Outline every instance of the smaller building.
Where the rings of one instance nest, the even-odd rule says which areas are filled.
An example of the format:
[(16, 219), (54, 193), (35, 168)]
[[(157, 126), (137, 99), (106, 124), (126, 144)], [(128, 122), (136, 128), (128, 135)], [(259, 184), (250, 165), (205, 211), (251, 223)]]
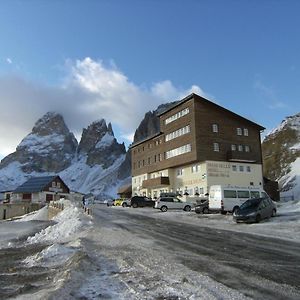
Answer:
[(263, 177), (263, 185), (264, 189), (268, 194), (271, 198), (272, 200), (276, 201), (280, 201), (280, 197), (279, 186), (278, 182), (276, 181), (271, 180), (265, 177)]
[(11, 196), (11, 203), (18, 202), (43, 203), (47, 203), (51, 201), (59, 200), (61, 198), (66, 198), (70, 194), (70, 190), (68, 187), (58, 175), (53, 176), (33, 177), (24, 183), (14, 190)]
[(127, 198), (127, 199), (131, 198), (132, 194), (132, 185), (130, 184), (122, 186), (118, 189), (118, 194), (120, 198)]

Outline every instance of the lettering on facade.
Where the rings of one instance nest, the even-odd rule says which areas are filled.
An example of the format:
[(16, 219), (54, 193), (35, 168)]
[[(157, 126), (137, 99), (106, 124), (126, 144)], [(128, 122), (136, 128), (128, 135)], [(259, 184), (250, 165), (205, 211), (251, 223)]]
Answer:
[(203, 181), (200, 179), (192, 179), (194, 180), (189, 180), (183, 181), (183, 185), (191, 185), (200, 183)]
[(207, 170), (208, 176), (213, 177), (229, 177), (230, 165), (229, 163), (217, 162), (208, 162), (207, 165)]
[(54, 192), (63, 192), (63, 189), (55, 187), (49, 187), (49, 191)]

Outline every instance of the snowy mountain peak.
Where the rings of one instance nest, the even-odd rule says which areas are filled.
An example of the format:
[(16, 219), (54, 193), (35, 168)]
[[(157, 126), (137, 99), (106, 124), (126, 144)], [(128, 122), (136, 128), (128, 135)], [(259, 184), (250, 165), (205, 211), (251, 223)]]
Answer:
[(26, 174), (30, 174), (34, 172), (53, 173), (61, 171), (70, 165), (75, 154), (78, 143), (73, 134), (70, 132), (65, 123), (62, 116), (56, 113), (47, 113), (35, 123), (31, 133), (26, 136), (17, 147), (15, 152), (9, 155), (2, 160), (0, 166), (0, 170), (3, 169), (13, 163), (19, 163), (20, 171)]
[(275, 135), (280, 132), (286, 129), (286, 128), (290, 128), (299, 132), (300, 135), (300, 113), (299, 113), (293, 116), (289, 116), (284, 119), (279, 126), (270, 131), (266, 137), (266, 139), (273, 135)]
[(264, 172), (267, 177), (279, 181), (281, 191), (285, 193), (290, 193), (300, 196), (300, 113), (296, 114), (296, 115), (285, 118), (280, 125), (271, 131), (265, 138), (262, 145), (264, 165)]
[(51, 134), (62, 134), (64, 135), (69, 134), (69, 130), (64, 121), (63, 117), (59, 114), (55, 112), (48, 112), (41, 118), (36, 122), (32, 130), (32, 133), (37, 134), (41, 136), (43, 136)]

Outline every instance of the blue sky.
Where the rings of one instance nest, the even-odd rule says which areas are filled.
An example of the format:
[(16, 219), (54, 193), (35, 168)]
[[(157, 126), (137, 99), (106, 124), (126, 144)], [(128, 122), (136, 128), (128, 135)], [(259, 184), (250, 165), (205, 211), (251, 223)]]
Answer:
[(32, 0), (26, 1), (2, 0), (0, 4), (0, 94), (1, 108), (0, 119), (0, 157), (12, 151), (24, 136), (29, 133), (36, 120), (49, 110), (55, 110), (63, 114), (69, 127), (79, 138), (81, 129), (96, 119), (105, 118), (112, 123), (119, 141), (130, 142), (125, 138), (131, 135), (147, 110), (156, 108), (158, 104), (176, 100), (192, 91), (198, 92), (227, 108), (266, 127), (266, 132), (279, 124), (285, 117), (299, 112), (300, 81), (300, 1), (255, 0), (251, 1), (199, 1), (156, 0), (148, 1), (84, 1)]

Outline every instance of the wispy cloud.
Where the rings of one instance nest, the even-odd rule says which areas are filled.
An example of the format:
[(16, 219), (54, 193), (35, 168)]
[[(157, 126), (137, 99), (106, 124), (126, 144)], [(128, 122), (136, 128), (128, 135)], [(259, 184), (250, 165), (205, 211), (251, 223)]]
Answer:
[(6, 58), (6, 62), (9, 64), (12, 64), (13, 63), (11, 58)]
[(264, 97), (266, 105), (268, 108), (274, 110), (287, 108), (288, 106), (287, 104), (282, 101), (279, 100), (276, 92), (274, 88), (266, 85), (260, 80), (256, 80), (254, 84), (254, 88)]
[(63, 86), (52, 87), (42, 86), (18, 77), (0, 77), (0, 98), (1, 102), (0, 119), (0, 155), (12, 152), (20, 141), (33, 127), (35, 121), (48, 111), (57, 111), (63, 115), (69, 128), (79, 137), (82, 129), (95, 120), (104, 118), (119, 128), (123, 138), (131, 140), (134, 132), (147, 111), (156, 109), (159, 104), (180, 99), (192, 92), (207, 96), (197, 84), (187, 88), (176, 88), (170, 80), (158, 82), (148, 87), (140, 87), (130, 80), (122, 71), (118, 69), (115, 63), (111, 63), (107, 66), (101, 61), (96, 61), (89, 58), (66, 62), (66, 74)]

